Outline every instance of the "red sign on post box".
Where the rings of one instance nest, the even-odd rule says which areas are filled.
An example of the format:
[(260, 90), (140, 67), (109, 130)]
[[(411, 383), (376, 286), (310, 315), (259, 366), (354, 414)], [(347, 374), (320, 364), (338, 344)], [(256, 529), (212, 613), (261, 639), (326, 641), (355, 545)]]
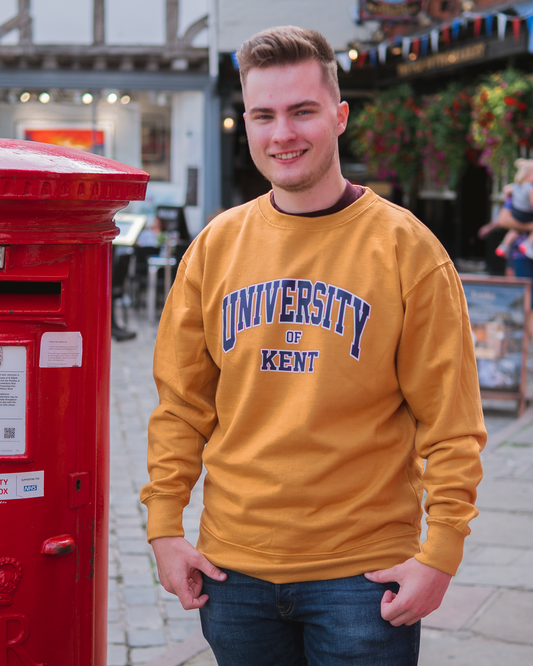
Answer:
[(0, 140), (0, 517), (0, 666), (106, 666), (109, 438), (109, 392), (111, 296), (111, 241), (118, 232), (112, 217), (130, 201), (144, 199), (149, 174), (114, 161), (78, 151), (24, 141)]

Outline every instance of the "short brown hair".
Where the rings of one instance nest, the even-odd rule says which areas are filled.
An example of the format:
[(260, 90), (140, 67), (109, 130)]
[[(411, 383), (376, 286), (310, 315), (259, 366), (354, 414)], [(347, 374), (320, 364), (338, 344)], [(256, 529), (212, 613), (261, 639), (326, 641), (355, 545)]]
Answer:
[(309, 60), (316, 60), (320, 64), (326, 86), (330, 89), (334, 97), (340, 101), (340, 92), (337, 73), (337, 63), (335, 53), (328, 41), (318, 31), (292, 26), (280, 26), (261, 31), (243, 43), (237, 53), (241, 83), (243, 89), (249, 69), (294, 64)]

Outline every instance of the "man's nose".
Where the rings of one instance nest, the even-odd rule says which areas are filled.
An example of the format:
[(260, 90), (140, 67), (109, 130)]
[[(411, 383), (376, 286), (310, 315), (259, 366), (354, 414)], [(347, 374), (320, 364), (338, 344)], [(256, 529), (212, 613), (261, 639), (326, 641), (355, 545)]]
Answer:
[(289, 119), (281, 117), (277, 119), (275, 124), (274, 131), (272, 136), (272, 140), (278, 143), (285, 143), (289, 141), (294, 140), (297, 136), (292, 123)]

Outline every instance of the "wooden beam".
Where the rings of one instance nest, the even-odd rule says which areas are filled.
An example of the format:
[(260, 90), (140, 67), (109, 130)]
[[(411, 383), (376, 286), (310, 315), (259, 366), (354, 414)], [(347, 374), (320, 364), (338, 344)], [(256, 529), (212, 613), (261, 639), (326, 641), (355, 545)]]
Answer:
[(207, 58), (208, 49), (204, 47), (192, 47), (178, 40), (178, 44), (173, 46), (145, 45), (87, 45), (77, 44), (73, 45), (41, 44), (37, 45), (33, 44), (28, 48), (21, 45), (14, 45), (0, 44), (0, 57), (43, 57), (49, 55), (54, 55), (58, 57), (83, 57), (87, 58), (99, 56), (105, 56), (120, 57), (124, 56), (141, 57), (157, 57), (166, 59), (183, 58), (198, 60)]
[[(22, 12), (21, 12), (11, 19), (0, 25), (0, 38), (8, 34), (14, 30), (18, 29), (20, 37), (19, 42), (21, 41), (22, 36), (23, 32), (28, 25), (31, 27), (31, 23), (32, 19), (27, 10)], [(31, 37), (31, 30), (30, 35)]]
[(19, 16), (23, 15), (27, 15), (29, 20), (25, 21), (19, 28), (19, 44), (32, 44), (32, 20), (30, 12), (30, 4), (31, 0), (18, 0)]
[(189, 27), (183, 36), (181, 40), (184, 45), (190, 46), (194, 38), (203, 30), (208, 27), (208, 15), (205, 15), (193, 23)]
[(105, 44), (105, 0), (93, 0), (93, 43), (96, 45), (100, 45)]
[(177, 44), (178, 40), (179, 3), (179, 0), (166, 0), (166, 41), (167, 45), (173, 45)]

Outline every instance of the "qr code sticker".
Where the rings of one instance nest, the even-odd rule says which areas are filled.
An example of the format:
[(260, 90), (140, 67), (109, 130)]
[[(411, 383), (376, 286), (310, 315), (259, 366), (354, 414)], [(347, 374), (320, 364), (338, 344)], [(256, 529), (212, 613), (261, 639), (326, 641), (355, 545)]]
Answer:
[(15, 428), (4, 428), (4, 439), (14, 439), (15, 437)]

